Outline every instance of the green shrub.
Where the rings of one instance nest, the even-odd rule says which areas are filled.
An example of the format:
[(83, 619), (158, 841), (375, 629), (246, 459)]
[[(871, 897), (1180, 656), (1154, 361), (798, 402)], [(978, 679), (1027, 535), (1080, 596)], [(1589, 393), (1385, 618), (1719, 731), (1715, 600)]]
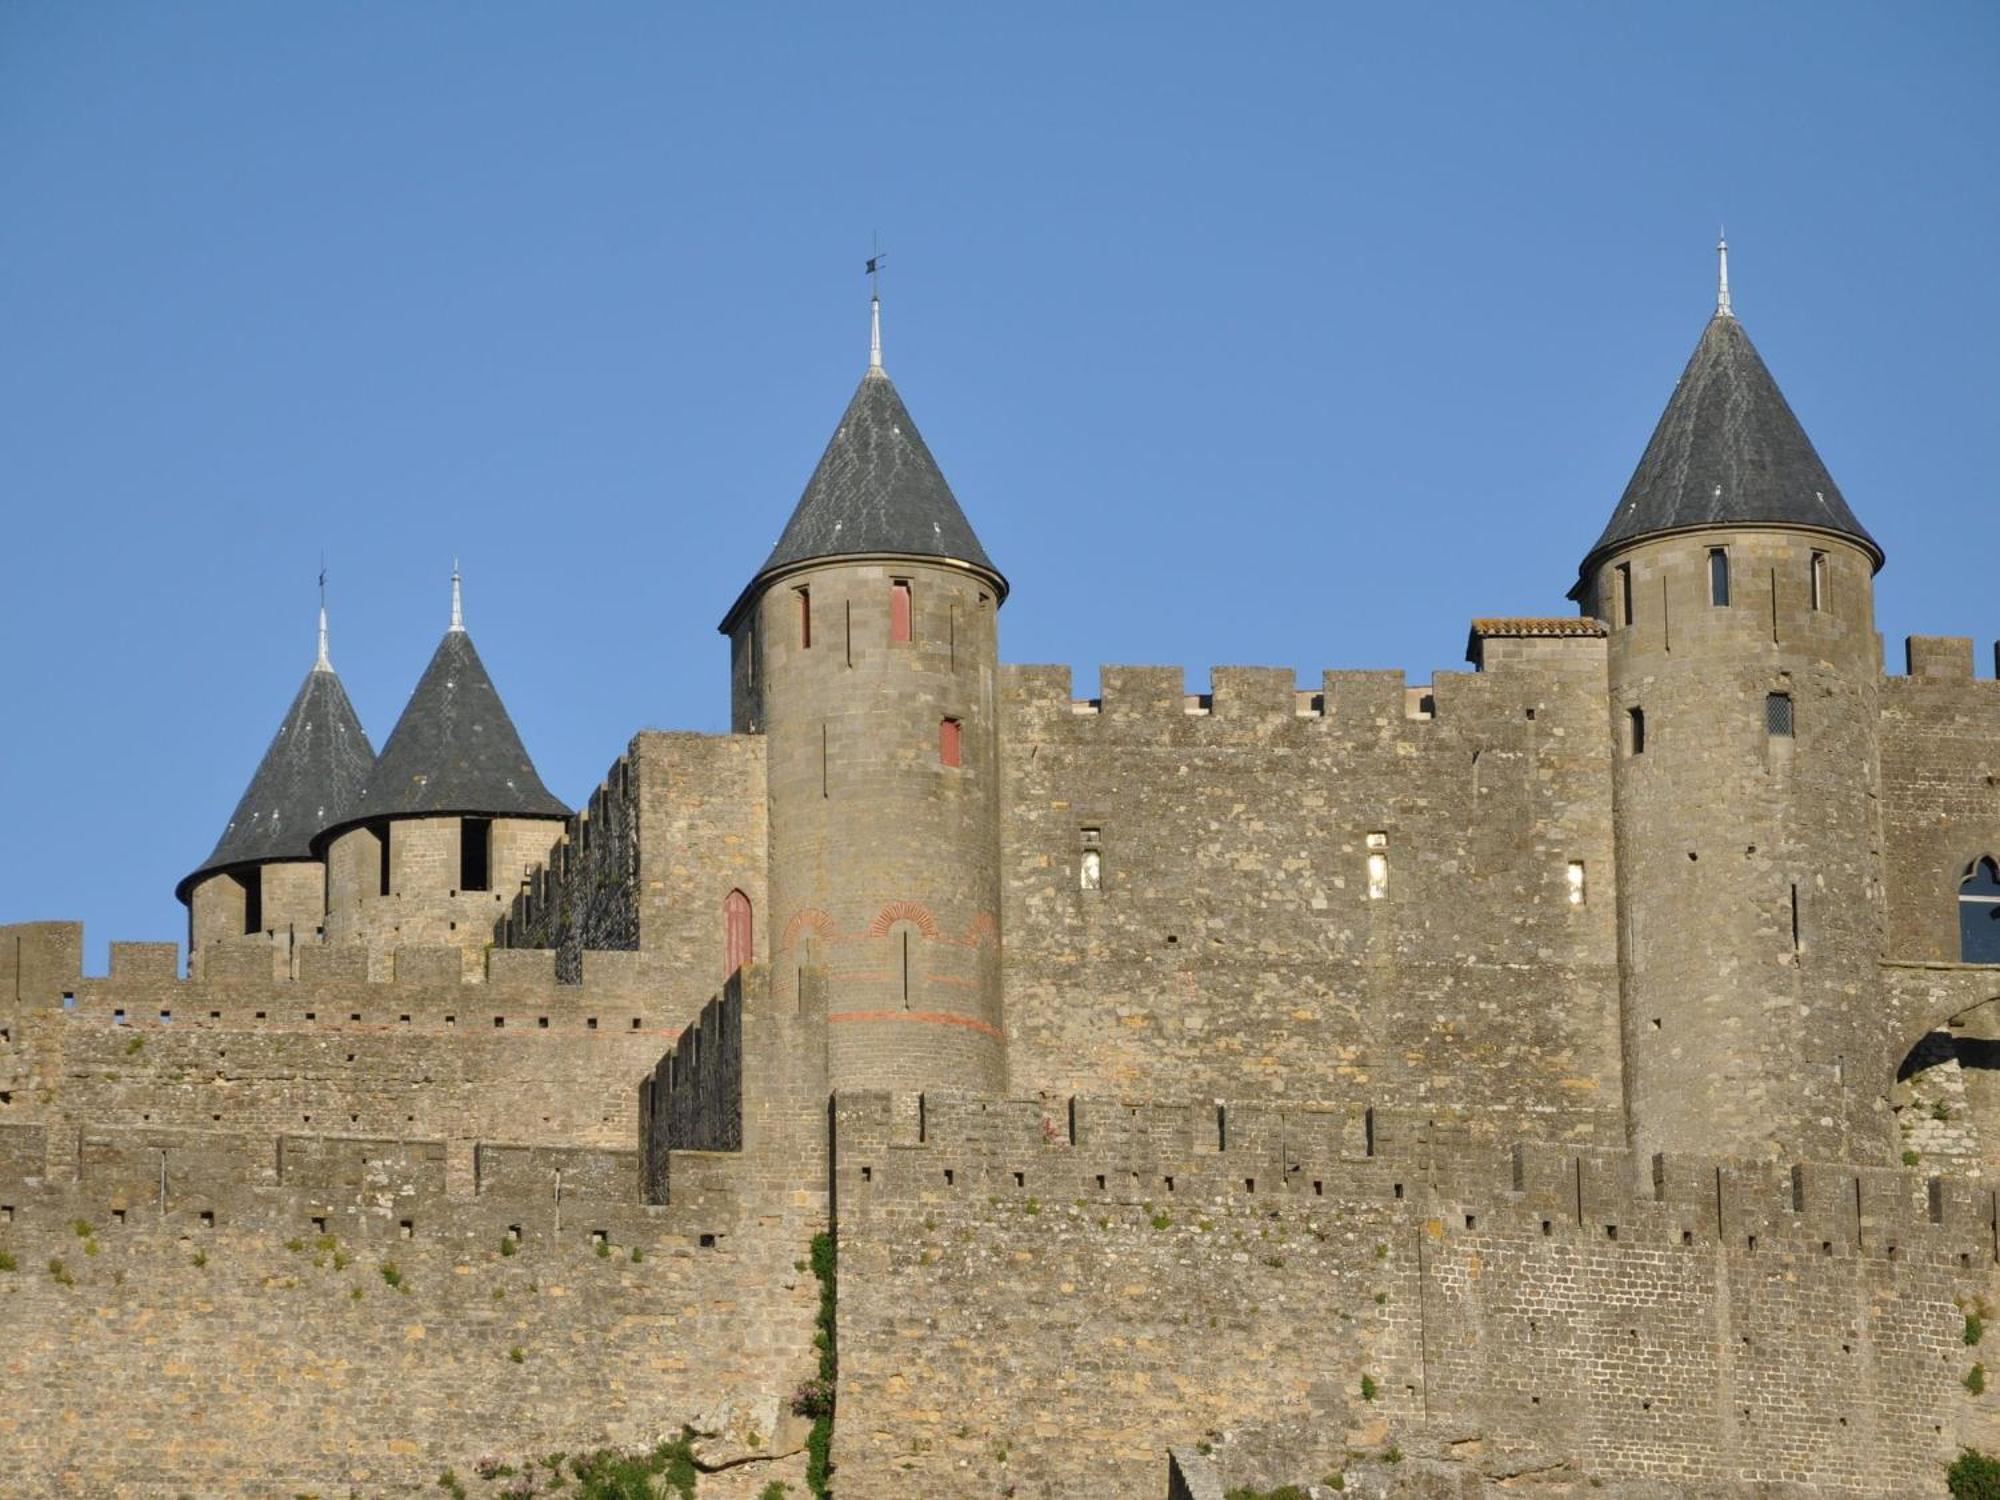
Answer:
[(637, 1264), (643, 1262), (645, 1257), (642, 1248), (636, 1245), (631, 1248), (630, 1257), (631, 1262)]
[(1171, 1227), (1172, 1221), (1170, 1214), (1162, 1208), (1152, 1214), (1149, 1221), (1155, 1230), (1165, 1230)]
[(204, 1268), (208, 1262), (208, 1258), (206, 1252), (201, 1250), (197, 1250), (192, 1257), (192, 1263), (197, 1269)]
[(1323, 1487), (1337, 1492), (1344, 1491), (1346, 1487), (1344, 1471), (1337, 1471), (1328, 1474), (1322, 1481)]
[(1359, 1390), (1363, 1400), (1371, 1402), (1377, 1400), (1381, 1389), (1372, 1375), (1364, 1373), (1361, 1378)]
[(504, 1257), (512, 1257), (518, 1253), (519, 1243), (512, 1235), (503, 1235), (499, 1247), (499, 1253)]
[(1964, 1448), (1947, 1471), (1947, 1484), (1953, 1500), (2000, 1500), (2000, 1460), (1973, 1448)]
[(66, 1287), (74, 1285), (74, 1277), (59, 1257), (52, 1257), (48, 1262), (47, 1268), (49, 1274), (57, 1283)]
[(599, 1258), (609, 1258), (612, 1252), (609, 1240), (599, 1240), (596, 1244), (596, 1253)]
[(1968, 1392), (1975, 1396), (1983, 1394), (1986, 1386), (1986, 1374), (1983, 1363), (1975, 1363), (1963, 1378), (1963, 1385)]
[(448, 1469), (441, 1473), (437, 1481), (437, 1487), (445, 1492), (456, 1500), (466, 1500), (467, 1492), (463, 1484), (452, 1470)]
[(289, 1252), (300, 1253), (305, 1249), (305, 1241), (299, 1237), (294, 1237), (285, 1243), (285, 1247)]
[(810, 1242), (809, 1265), (821, 1288), (814, 1341), (819, 1357), (816, 1385), (824, 1393), (825, 1407), (815, 1415), (807, 1439), (806, 1483), (809, 1494), (822, 1500), (829, 1496), (832, 1473), (831, 1446), (835, 1417), (834, 1398), (837, 1387), (837, 1261), (835, 1244), (830, 1234), (820, 1232)]
[(759, 1500), (784, 1500), (790, 1493), (790, 1487), (783, 1481), (773, 1480), (760, 1491)]
[(12, 1272), (18, 1270), (18, 1261), (12, 1253), (5, 1251), (0, 1251), (0, 1272)]
[(1912, 1149), (1905, 1149), (1901, 1155), (1902, 1164), (1907, 1167), (1916, 1167), (1921, 1160), (1920, 1153)]
[(1399, 1447), (1391, 1445), (1382, 1455), (1383, 1463), (1398, 1464), (1402, 1462), (1404, 1456)]
[(80, 1238), (90, 1238), (94, 1233), (94, 1228), (88, 1220), (81, 1218), (76, 1218), (72, 1223), (71, 1227), (74, 1234)]
[(394, 1262), (383, 1262), (379, 1268), (379, 1273), (386, 1284), (393, 1288), (400, 1290), (405, 1289), (403, 1274)]
[(510, 1361), (517, 1364), (524, 1363), (525, 1357), (523, 1348), (517, 1345), (510, 1348), (508, 1355)]

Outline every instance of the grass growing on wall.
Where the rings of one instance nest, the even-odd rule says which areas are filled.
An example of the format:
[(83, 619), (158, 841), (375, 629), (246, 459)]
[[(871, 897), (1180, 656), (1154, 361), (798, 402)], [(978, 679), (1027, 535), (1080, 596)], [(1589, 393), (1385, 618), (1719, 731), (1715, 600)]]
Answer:
[(820, 1286), (820, 1297), (814, 1341), (818, 1356), (818, 1375), (794, 1397), (794, 1411), (814, 1419), (808, 1438), (806, 1482), (811, 1496), (829, 1497), (832, 1466), (830, 1453), (834, 1422), (838, 1367), (836, 1343), (837, 1298), (835, 1245), (830, 1233), (815, 1234), (810, 1247), (810, 1267)]

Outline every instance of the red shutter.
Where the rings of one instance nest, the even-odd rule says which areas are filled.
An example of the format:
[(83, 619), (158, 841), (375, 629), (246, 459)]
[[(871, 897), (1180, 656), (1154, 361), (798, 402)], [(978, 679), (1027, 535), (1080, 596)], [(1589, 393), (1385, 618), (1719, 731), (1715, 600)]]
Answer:
[(911, 587), (907, 580), (893, 580), (892, 584), (891, 605), (891, 625), (890, 638), (892, 642), (903, 643), (912, 641), (912, 610)]
[(748, 899), (740, 889), (731, 891), (725, 901), (724, 913), (726, 954), (725, 977), (732, 975), (753, 960), (754, 954), (752, 936), (752, 908)]
[(953, 717), (941, 720), (939, 734), (939, 751), (941, 764), (948, 767), (959, 767), (961, 763), (961, 722)]

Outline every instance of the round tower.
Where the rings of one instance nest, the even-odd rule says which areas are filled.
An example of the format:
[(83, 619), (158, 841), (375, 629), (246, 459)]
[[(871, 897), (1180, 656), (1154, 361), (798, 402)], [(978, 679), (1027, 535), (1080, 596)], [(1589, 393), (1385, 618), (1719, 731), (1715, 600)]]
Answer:
[(1000, 994), (1000, 884), (996, 615), (1007, 585), (983, 550), (879, 359), (879, 313), (872, 361), (777, 545), (720, 626), (732, 641), (733, 728), (763, 734), (767, 752), (771, 982), (780, 1001), (796, 998), (801, 968), (824, 971), (828, 1014), (828, 1077), (833, 1087), (1002, 1089), (1007, 1078)]
[(467, 974), (477, 976), (479, 959), (527, 870), (546, 860), (570, 813), (544, 786), (463, 623), (459, 576), (453, 570), (451, 623), (347, 814), (315, 841), (326, 866), (327, 941), (365, 944), (380, 956), (402, 946), (454, 946), (462, 949)]
[(345, 816), (358, 797), (374, 758), (373, 748), (329, 659), (325, 599), (321, 596), (318, 655), (208, 860), (178, 883), (175, 896), (189, 907), (189, 972), (199, 975), (203, 952), (218, 943), (244, 941), (270, 942), (288, 954), (297, 943), (320, 940), (325, 912), (325, 877), (312, 843), (321, 831)]
[(1625, 1080), (1630, 1134), (1637, 1151), (1886, 1161), (1892, 1133), (1866, 1052), (1882, 936), (1877, 703), (1881, 660), (1871, 589), (1884, 553), (1855, 518), (1729, 306), (1725, 247), (1719, 303), (1608, 526), (1583, 563), (1575, 597), (1608, 625)]

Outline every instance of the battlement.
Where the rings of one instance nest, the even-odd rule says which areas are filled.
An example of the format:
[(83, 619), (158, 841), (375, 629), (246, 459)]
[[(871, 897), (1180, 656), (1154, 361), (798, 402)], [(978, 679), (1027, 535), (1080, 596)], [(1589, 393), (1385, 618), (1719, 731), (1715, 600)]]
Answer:
[(83, 1221), (106, 1228), (156, 1220), (202, 1229), (250, 1227), (279, 1234), (334, 1234), (346, 1239), (385, 1241), (460, 1237), (533, 1239), (596, 1233), (627, 1243), (667, 1236), (710, 1243), (733, 1229), (740, 1213), (732, 1161), (716, 1153), (679, 1153), (672, 1204), (641, 1204), (637, 1151), (475, 1142), (470, 1192), (453, 1190), (448, 1168), (452, 1145), (444, 1140), (215, 1131), (154, 1127), (53, 1129), (45, 1124), (0, 1124), (0, 1224), (13, 1233)]
[[(2000, 642), (1994, 642), (1989, 660), (1993, 663), (1994, 676), (1980, 678), (1975, 669), (1975, 643), (1972, 637), (1909, 635), (1904, 640), (1904, 671), (1901, 680), (1953, 681), (1962, 682), (1978, 681), (1995, 682), (2000, 676)], [(1892, 675), (1887, 680), (1900, 680)]]
[(1394, 1110), (1342, 1111), (1262, 1105), (1138, 1103), (1106, 1099), (1004, 1100), (962, 1095), (843, 1092), (835, 1102), (835, 1182), (840, 1202), (906, 1206), (963, 1195), (1106, 1204), (1270, 1206), (1271, 1211), (1393, 1202), (1441, 1227), (1717, 1249), (1746, 1254), (1781, 1244), (1823, 1255), (1918, 1256), (1968, 1269), (2000, 1263), (2000, 1226), (1994, 1189), (1977, 1178), (1896, 1168), (1666, 1156), (1639, 1161), (1629, 1151), (1533, 1142), (1508, 1145), (1476, 1138), (1465, 1123)]
[(661, 1013), (651, 980), (658, 961), (633, 952), (592, 951), (579, 955), (578, 978), (567, 982), (558, 977), (555, 954), (547, 950), (491, 949), (484, 954), (483, 983), (469, 984), (461, 975), (461, 950), (448, 947), (401, 947), (378, 956), (356, 945), (306, 945), (296, 950), (296, 970), (272, 960), (273, 948), (255, 943), (217, 945), (206, 951), (199, 977), (181, 975), (178, 944), (153, 942), (112, 942), (107, 975), (81, 974), (81, 923), (45, 923), (0, 927), (0, 947), (16, 953), (13, 988), (24, 1008), (59, 1008), (69, 1019), (127, 1025), (332, 1026), (336, 1025), (611, 1030), (678, 1035), (678, 1019)]
[[(1099, 668), (1099, 695), (1088, 699), (1072, 696), (1072, 668), (1060, 665), (1002, 665), (1002, 685), (1009, 707), (1052, 731), (1067, 719), (1086, 733), (1092, 724), (1194, 724), (1206, 720), (1217, 725), (1275, 731), (1294, 724), (1379, 729), (1402, 723), (1481, 715), (1502, 702), (1518, 716), (1517, 692), (1502, 693), (1490, 684), (1497, 675), (1511, 684), (1524, 674), (1575, 672), (1579, 666), (1600, 670), (1604, 659), (1604, 628), (1598, 621), (1580, 621), (1581, 629), (1555, 630), (1556, 621), (1475, 621), (1473, 673), (1437, 671), (1429, 683), (1409, 683), (1403, 670), (1327, 669), (1316, 686), (1300, 682), (1291, 668), (1224, 666), (1211, 667), (1207, 691), (1188, 690), (1188, 668), (1108, 665)], [(1490, 638), (1479, 635), (1479, 626), (1494, 627)]]

